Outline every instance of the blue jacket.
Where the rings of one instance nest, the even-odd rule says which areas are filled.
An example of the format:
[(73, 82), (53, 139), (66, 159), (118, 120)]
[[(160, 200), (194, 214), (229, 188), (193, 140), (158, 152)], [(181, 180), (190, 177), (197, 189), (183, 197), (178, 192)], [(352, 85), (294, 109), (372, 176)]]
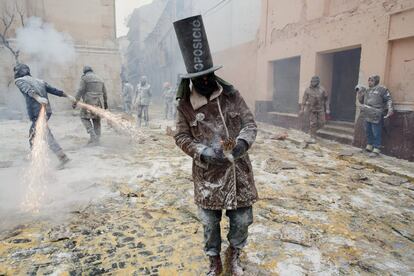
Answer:
[[(36, 101), (34, 97), (36, 94), (44, 98), (48, 99), (48, 93), (53, 94), (60, 97), (64, 97), (64, 92), (51, 86), (47, 83), (45, 81), (34, 78), (30, 76), (24, 76), (15, 80), (15, 83), (25, 98), (28, 115), (31, 121), (36, 121), (38, 117), (41, 108), (41, 104)], [(47, 117), (48, 118), (52, 115), (52, 110), (49, 102), (46, 107)]]

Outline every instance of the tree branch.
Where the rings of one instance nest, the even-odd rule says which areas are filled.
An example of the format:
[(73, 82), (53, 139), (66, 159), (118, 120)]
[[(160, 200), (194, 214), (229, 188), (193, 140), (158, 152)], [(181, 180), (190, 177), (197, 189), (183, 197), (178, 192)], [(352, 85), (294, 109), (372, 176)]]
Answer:
[(16, 11), (18, 14), (20, 18), (20, 22), (23, 28), (24, 26), (25, 28), (25, 14), (23, 9), (21, 5), (18, 5), (18, 3), (16, 0), (16, 7), (15, 5)]
[(10, 16), (9, 20), (6, 19), (4, 15), (2, 19), (4, 25), (3, 36), (6, 37), (8, 31), (12, 24), (14, 20), (15, 15), (14, 14)]
[(1, 44), (11, 52), (15, 59), (16, 63), (18, 62), (19, 52), (18, 50), (15, 50), (11, 47), (9, 39), (7, 38), (7, 34), (14, 21), (15, 17), (15, 14), (11, 13), (6, 9), (1, 19), (2, 22), (4, 26), (4, 28), (1, 34), (0, 35), (0, 44)]

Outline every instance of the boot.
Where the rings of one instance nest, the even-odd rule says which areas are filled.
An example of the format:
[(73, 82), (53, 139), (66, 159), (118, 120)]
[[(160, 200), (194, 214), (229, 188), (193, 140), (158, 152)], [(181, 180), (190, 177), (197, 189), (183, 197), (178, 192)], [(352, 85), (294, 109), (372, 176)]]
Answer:
[(99, 143), (97, 139), (92, 138), (91, 137), (87, 143), (88, 148), (89, 147), (93, 147), (98, 145)]
[(59, 170), (64, 169), (65, 164), (67, 164), (70, 160), (65, 153), (61, 150), (57, 153), (58, 160), (59, 158), (60, 163), (57, 168)]
[(97, 146), (99, 143), (99, 138), (95, 133), (94, 131), (90, 133), (90, 138), (87, 144), (87, 146), (93, 147), (91, 146)]
[(230, 275), (235, 276), (240, 276), (244, 274), (244, 272), (242, 267), (240, 264), (240, 256), (241, 250), (230, 246), (227, 251), (228, 251), (226, 255), (227, 255), (226, 262), (227, 262), (227, 266), (230, 272)]
[(207, 276), (217, 276), (221, 274), (223, 270), (221, 259), (219, 254), (218, 256), (210, 256), (209, 258), (210, 262), (209, 271), (207, 274)]

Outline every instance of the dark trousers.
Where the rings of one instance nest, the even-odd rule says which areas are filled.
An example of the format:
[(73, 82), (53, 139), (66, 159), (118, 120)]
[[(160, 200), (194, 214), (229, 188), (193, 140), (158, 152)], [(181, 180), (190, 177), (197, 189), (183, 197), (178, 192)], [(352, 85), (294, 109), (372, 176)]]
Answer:
[(365, 128), (367, 139), (367, 145), (371, 145), (375, 148), (379, 149), (381, 148), (382, 138), (382, 132), (383, 122), (381, 121), (378, 123), (373, 123), (365, 121)]
[(123, 108), (125, 113), (130, 114), (131, 114), (131, 101), (124, 101), (123, 104)]
[(316, 135), (317, 131), (325, 125), (325, 112), (323, 111), (310, 111), (309, 115), (310, 125), (310, 133), (312, 137), (316, 137)]
[(101, 120), (100, 118), (92, 119), (85, 118), (81, 118), (81, 120), (87, 131), (90, 135), (91, 139), (99, 139), (101, 135)]
[[(56, 154), (61, 151), (62, 151), (62, 149), (54, 137), (48, 126), (46, 126), (46, 136), (48, 145), (51, 150)], [(30, 148), (34, 147), (33, 146), (34, 140), (36, 133), (36, 121), (32, 121), (32, 124), (29, 131), (29, 140)]]
[[(209, 210), (201, 208), (198, 208), (198, 212), (204, 231), (204, 250), (207, 256), (216, 256), (220, 254), (221, 250), (221, 232), (220, 223), (222, 215), (222, 210)], [(241, 208), (234, 210), (226, 210), (226, 216), (228, 216), (230, 221), (230, 229), (228, 233), (227, 238), (231, 246), (238, 249), (242, 249), (246, 245), (248, 236), (248, 228), (253, 222), (253, 212), (252, 207), (247, 207), (245, 208)]]
[(138, 121), (138, 125), (141, 125), (141, 119), (143, 116), (145, 124), (148, 125), (149, 120), (148, 107), (150, 106), (146, 105), (139, 105), (138, 108), (137, 117)]
[(174, 108), (173, 106), (173, 102), (165, 102), (164, 105), (164, 114), (165, 114), (164, 118), (167, 119), (173, 118), (174, 115), (172, 114), (174, 113), (173, 108)]

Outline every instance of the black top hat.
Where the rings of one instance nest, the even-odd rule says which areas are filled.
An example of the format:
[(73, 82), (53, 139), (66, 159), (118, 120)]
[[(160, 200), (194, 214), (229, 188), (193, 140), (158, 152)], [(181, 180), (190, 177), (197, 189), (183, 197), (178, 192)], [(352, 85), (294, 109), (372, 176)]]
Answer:
[(173, 23), (186, 68), (187, 74), (182, 75), (183, 78), (191, 78), (196, 77), (210, 73), (222, 68), (222, 66), (213, 66), (213, 62), (201, 14), (180, 20)]

